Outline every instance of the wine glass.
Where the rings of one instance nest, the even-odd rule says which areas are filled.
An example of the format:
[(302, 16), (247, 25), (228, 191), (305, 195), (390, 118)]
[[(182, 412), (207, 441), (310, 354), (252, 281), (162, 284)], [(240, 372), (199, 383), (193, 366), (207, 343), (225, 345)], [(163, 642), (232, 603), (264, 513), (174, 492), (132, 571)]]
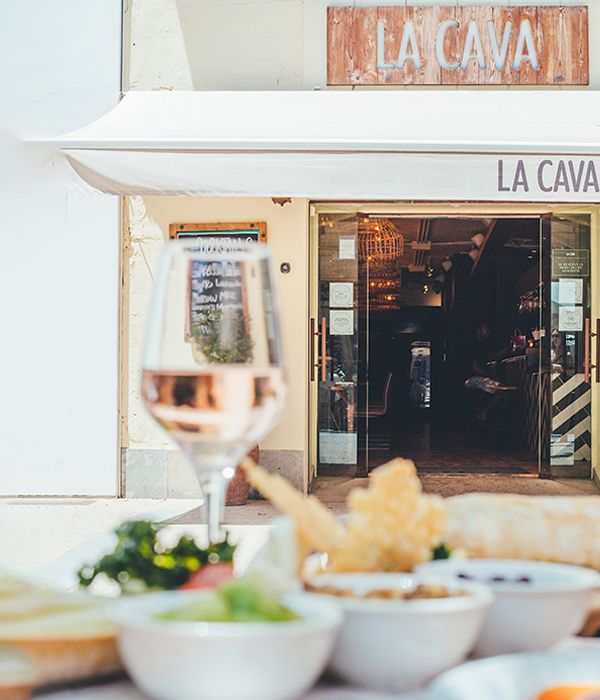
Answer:
[(142, 397), (149, 412), (184, 452), (194, 469), (201, 487), (208, 528), (209, 545), (223, 540), (221, 525), (227, 484), (240, 461), (270, 430), (284, 410), (286, 384), (279, 316), (274, 289), (274, 279), (270, 250), (267, 245), (233, 237), (224, 239), (199, 237), (168, 242), (161, 257), (151, 304), (143, 362)]

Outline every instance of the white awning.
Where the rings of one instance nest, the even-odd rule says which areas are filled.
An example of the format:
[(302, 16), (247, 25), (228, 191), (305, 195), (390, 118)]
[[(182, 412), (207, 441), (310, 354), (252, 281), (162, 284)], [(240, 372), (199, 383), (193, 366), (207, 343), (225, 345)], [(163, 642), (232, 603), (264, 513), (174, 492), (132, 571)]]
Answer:
[(296, 196), (325, 199), (429, 199), (595, 201), (600, 199), (590, 167), (600, 175), (600, 93), (593, 91), (483, 91), (434, 90), (346, 91), (331, 90), (287, 92), (129, 92), (111, 112), (89, 125), (56, 140), (75, 170), (91, 185), (108, 193), (129, 194)]

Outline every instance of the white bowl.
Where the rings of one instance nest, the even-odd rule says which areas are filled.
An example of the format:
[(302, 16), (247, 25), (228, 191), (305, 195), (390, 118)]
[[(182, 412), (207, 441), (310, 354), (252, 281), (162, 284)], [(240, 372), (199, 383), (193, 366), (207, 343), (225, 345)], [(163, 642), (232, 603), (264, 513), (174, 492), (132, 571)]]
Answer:
[(138, 687), (150, 697), (162, 700), (251, 700), (286, 700), (301, 697), (311, 687), (322, 672), (331, 654), (342, 616), (340, 609), (332, 602), (301, 595), (284, 597), (283, 602), (303, 619), (297, 621), (262, 623), (249, 622), (213, 623), (158, 620), (153, 617), (158, 613), (176, 608), (194, 599), (199, 594), (192, 592), (166, 592), (139, 596), (121, 600), (112, 607), (109, 614), (118, 627), (119, 649), (125, 667)]
[(330, 667), (343, 678), (357, 685), (384, 690), (400, 691), (419, 687), (435, 675), (462, 661), (472, 649), (492, 599), (489, 589), (482, 585), (458, 582), (452, 577), (382, 573), (341, 573), (316, 576), (309, 582), (316, 586), (330, 585), (362, 594), (374, 589), (394, 589), (409, 590), (421, 583), (442, 584), (451, 592), (465, 591), (468, 595), (434, 599), (396, 600), (335, 597), (317, 593), (310, 594), (320, 600), (326, 597), (336, 600), (344, 611), (345, 617), (336, 644)]
[(556, 685), (600, 685), (600, 640), (585, 640), (585, 642), (576, 642), (577, 647), (558, 651), (548, 651), (506, 655), (472, 661), (441, 674), (427, 689), (427, 700), (531, 700), (544, 690)]
[[(484, 559), (462, 560), (450, 559), (430, 562), (419, 566), (417, 571), (428, 574), (467, 575), (470, 581), (484, 583), (492, 588), (495, 597), (475, 648), (475, 655), (485, 656), (522, 651), (532, 651), (546, 649), (578, 631), (584, 623), (593, 592), (600, 582), (600, 575), (595, 571), (581, 567), (543, 562)], [(526, 577), (530, 582), (518, 582), (521, 577)], [(504, 577), (506, 581), (493, 581), (497, 577)]]

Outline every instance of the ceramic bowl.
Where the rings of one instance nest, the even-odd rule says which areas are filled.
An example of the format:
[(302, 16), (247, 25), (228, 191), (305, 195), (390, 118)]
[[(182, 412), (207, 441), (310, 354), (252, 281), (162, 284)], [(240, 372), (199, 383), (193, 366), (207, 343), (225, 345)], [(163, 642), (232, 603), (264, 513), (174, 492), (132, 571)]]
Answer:
[[(427, 689), (427, 700), (533, 700), (543, 691), (554, 686), (594, 686), (600, 688), (600, 642), (594, 639), (574, 642), (570, 649), (502, 655), (469, 662), (442, 674)], [(599, 694), (591, 696), (587, 692), (584, 696), (591, 700)], [(555, 697), (567, 697), (566, 693), (562, 696), (557, 693)]]
[(282, 602), (302, 618), (296, 621), (264, 623), (246, 622), (216, 623), (157, 620), (154, 615), (188, 603), (198, 594), (193, 592), (166, 592), (133, 597), (118, 601), (108, 613), (117, 625), (119, 648), (123, 663), (136, 685), (150, 697), (160, 700), (249, 700), (285, 700), (302, 697), (315, 682), (328, 662), (342, 618), (341, 610), (330, 600), (316, 599), (303, 594), (284, 597)]
[(336, 600), (344, 612), (344, 621), (340, 630), (331, 662), (331, 669), (348, 682), (365, 687), (383, 690), (401, 691), (419, 687), (435, 675), (461, 662), (472, 649), (492, 599), (489, 589), (479, 584), (458, 582), (454, 577), (380, 573), (342, 573), (316, 576), (309, 582), (315, 586), (330, 585), (340, 589), (350, 589), (360, 595), (376, 589), (398, 589), (407, 591), (419, 584), (438, 584), (446, 586), (451, 593), (466, 593), (446, 598), (403, 600), (353, 598), (329, 596), (323, 593), (310, 593), (315, 598)]
[(600, 583), (600, 575), (595, 571), (581, 567), (543, 562), (484, 559), (460, 560), (449, 559), (431, 562), (418, 567), (419, 572), (430, 574), (452, 575), (459, 581), (482, 583), (491, 587), (494, 593), (494, 602), (490, 609), (475, 648), (475, 654), (481, 656), (546, 649), (578, 631), (584, 623), (594, 590)]

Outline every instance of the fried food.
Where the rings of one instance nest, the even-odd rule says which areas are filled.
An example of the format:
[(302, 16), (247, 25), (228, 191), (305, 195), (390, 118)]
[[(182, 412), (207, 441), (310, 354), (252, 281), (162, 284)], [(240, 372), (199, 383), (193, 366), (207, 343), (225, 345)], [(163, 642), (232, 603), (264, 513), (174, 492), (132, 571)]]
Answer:
[(280, 476), (270, 473), (247, 459), (242, 464), (252, 485), (283, 512), (295, 521), (301, 542), (307, 544), (314, 550), (328, 554), (329, 564), (328, 569), (332, 571), (410, 571), (417, 564), (430, 559), (432, 549), (440, 544), (445, 525), (445, 513), (442, 499), (436, 496), (423, 494), (414, 464), (409, 460), (396, 459), (373, 471), (368, 489), (354, 488), (348, 496), (348, 513), (346, 527), (342, 526), (315, 496), (305, 497)]
[(252, 459), (247, 457), (243, 460), (241, 465), (253, 487), (269, 500), (283, 513), (291, 517), (295, 522), (300, 540), (300, 544), (322, 552), (331, 553), (339, 547), (344, 537), (344, 528), (319, 500), (313, 496), (306, 497), (298, 491), (285, 479), (277, 474), (273, 474), (256, 464)]
[(436, 496), (423, 494), (414, 464), (410, 460), (395, 459), (373, 471), (368, 489), (354, 488), (348, 496), (349, 515), (344, 540), (332, 555), (332, 571), (411, 571), (416, 564), (430, 560), (432, 548), (440, 544), (445, 525), (443, 500)]

